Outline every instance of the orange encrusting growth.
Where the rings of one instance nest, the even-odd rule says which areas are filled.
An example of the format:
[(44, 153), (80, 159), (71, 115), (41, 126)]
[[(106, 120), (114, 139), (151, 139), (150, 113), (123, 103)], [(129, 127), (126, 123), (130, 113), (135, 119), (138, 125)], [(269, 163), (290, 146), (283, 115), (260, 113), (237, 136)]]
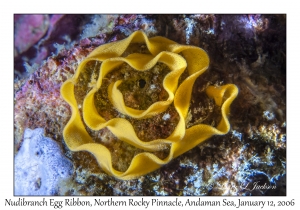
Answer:
[[(157, 169), (183, 153), (191, 149), (213, 135), (222, 135), (227, 133), (230, 129), (230, 125), (227, 117), (229, 113), (229, 108), (232, 102), (238, 94), (238, 88), (234, 85), (230, 84), (218, 87), (209, 86), (206, 91), (207, 95), (215, 100), (216, 104), (221, 107), (222, 120), (216, 128), (209, 125), (201, 124), (196, 125), (187, 129), (185, 123), (189, 107), (193, 85), (195, 81), (209, 66), (209, 58), (206, 52), (200, 48), (193, 46), (181, 45), (163, 37), (158, 37), (148, 38), (142, 31), (136, 31), (127, 38), (123, 40), (103, 45), (97, 48), (86, 57), (79, 66), (73, 78), (67, 80), (61, 87), (61, 94), (65, 101), (69, 103), (72, 109), (72, 115), (64, 130), (64, 140), (71, 151), (80, 151), (84, 150), (90, 152), (94, 155), (102, 169), (107, 173), (124, 180), (132, 179), (148, 173)], [(171, 70), (165, 77), (163, 81), (163, 86), (169, 95), (167, 100), (156, 102), (145, 110), (137, 110), (126, 106), (122, 94), (117, 87), (123, 82), (119, 80), (109, 85), (108, 90), (109, 100), (119, 112), (130, 117), (139, 119), (148, 118), (165, 111), (170, 104), (174, 103), (175, 108), (179, 115), (180, 119), (172, 134), (165, 139), (157, 139), (149, 142), (145, 142), (138, 138), (130, 122), (122, 118), (115, 118), (107, 121), (98, 113), (94, 104), (94, 95), (100, 88), (104, 77), (115, 68), (125, 62), (138, 71), (144, 71), (153, 67), (157, 62), (161, 62), (167, 65)], [(120, 140), (146, 151), (137, 155), (133, 158), (129, 167), (125, 172), (121, 172), (113, 168), (111, 153), (106, 147), (94, 141), (90, 136), (84, 126), (84, 122), (91, 130), (99, 130), (106, 127)], [(74, 87), (81, 72), (89, 61), (98, 61), (102, 62), (98, 79), (96, 83), (86, 96), (83, 103), (83, 122), (81, 119), (74, 92)], [(145, 43), (148, 49), (151, 54), (147, 54), (133, 53), (126, 57), (120, 57), (131, 43)], [(158, 150), (166, 143), (171, 144), (169, 155), (163, 160), (151, 153)], [(178, 79), (187, 67), (189, 75), (178, 87)]]

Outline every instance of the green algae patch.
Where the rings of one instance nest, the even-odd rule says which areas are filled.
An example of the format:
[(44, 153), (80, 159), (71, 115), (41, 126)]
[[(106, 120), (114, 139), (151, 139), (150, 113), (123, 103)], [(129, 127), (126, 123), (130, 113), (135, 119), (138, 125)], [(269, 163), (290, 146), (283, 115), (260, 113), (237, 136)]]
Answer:
[[(209, 86), (206, 90), (206, 94), (215, 101), (216, 105), (221, 108), (221, 120), (216, 127), (204, 124), (197, 124), (187, 128), (186, 121), (190, 104), (192, 90), (195, 80), (209, 67), (209, 57), (203, 49), (193, 46), (181, 45), (163, 37), (156, 37), (148, 38), (142, 31), (136, 31), (127, 38), (123, 40), (103, 45), (91, 52), (79, 66), (73, 77), (65, 82), (61, 88), (61, 94), (64, 99), (72, 107), (72, 115), (63, 132), (65, 142), (71, 151), (87, 151), (93, 154), (101, 168), (107, 173), (123, 180), (136, 178), (155, 170), (214, 135), (224, 135), (229, 131), (230, 127), (228, 119), (230, 105), (238, 93), (238, 88), (234, 85), (230, 84), (218, 87)], [(134, 154), (126, 169), (116, 169), (113, 161), (114, 151), (105, 144), (98, 141), (92, 133), (107, 128), (115, 138), (115, 142), (124, 142), (130, 149), (135, 148)], [(170, 119), (170, 123), (163, 129), (170, 131), (152, 138), (142, 137), (148, 132), (140, 129), (147, 127), (138, 124), (162, 124)], [(142, 51), (140, 46), (144, 46)]]

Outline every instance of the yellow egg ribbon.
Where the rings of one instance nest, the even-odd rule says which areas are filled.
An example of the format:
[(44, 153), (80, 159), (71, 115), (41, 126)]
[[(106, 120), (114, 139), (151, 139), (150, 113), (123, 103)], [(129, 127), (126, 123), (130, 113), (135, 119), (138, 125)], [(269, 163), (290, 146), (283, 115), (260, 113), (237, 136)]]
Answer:
[[(182, 45), (168, 39), (160, 36), (149, 38), (142, 31), (136, 31), (124, 40), (106, 44), (98, 47), (87, 56), (79, 65), (73, 77), (64, 82), (61, 88), (61, 94), (64, 99), (71, 107), (72, 111), (72, 115), (63, 132), (64, 139), (68, 148), (72, 151), (87, 151), (93, 154), (102, 169), (107, 173), (123, 180), (133, 179), (153, 171), (166, 164), (176, 157), (191, 149), (200, 143), (214, 135), (225, 135), (230, 129), (230, 125), (227, 117), (229, 113), (229, 107), (238, 94), (238, 88), (232, 84), (217, 87), (209, 86), (206, 90), (207, 95), (214, 99), (215, 103), (221, 107), (221, 112), (222, 118), (217, 127), (213, 127), (209, 125), (199, 124), (186, 129), (185, 120), (187, 116), (190, 103), (193, 85), (195, 81), (209, 66), (209, 58), (206, 52), (202, 49), (194, 46)], [(178, 113), (180, 118), (178, 123), (171, 135), (165, 139), (158, 139), (147, 142), (140, 140), (137, 136), (131, 123), (125, 119), (121, 118), (114, 118), (107, 121), (98, 113), (94, 104), (94, 94), (100, 89), (104, 76), (125, 62), (139, 72), (151, 69), (158, 62), (164, 63), (169, 67), (170, 71), (165, 77), (163, 81), (163, 86), (169, 96), (167, 100), (155, 102), (145, 110), (139, 110), (128, 107), (125, 105), (122, 93), (118, 90), (118, 86), (123, 82), (119, 80), (109, 85), (108, 90), (108, 95), (109, 99), (115, 108), (121, 113), (136, 119), (140, 119), (149, 118), (166, 110), (170, 104), (174, 103), (174, 107)], [(92, 130), (96, 131), (106, 127), (120, 140), (146, 151), (133, 157), (131, 163), (124, 173), (113, 168), (111, 152), (104, 146), (95, 142), (85, 129), (84, 123)], [(84, 99), (83, 104), (83, 118), (84, 122), (81, 119), (74, 91), (75, 85), (81, 72), (89, 61), (101, 61), (101, 65), (98, 79), (95, 85), (88, 93)], [(145, 43), (150, 53), (150, 54), (133, 53), (125, 57), (121, 57), (129, 45), (134, 43)], [(163, 160), (151, 153), (160, 149), (161, 145), (167, 143), (171, 144), (169, 155)], [(178, 87), (178, 79), (187, 67), (189, 75)]]

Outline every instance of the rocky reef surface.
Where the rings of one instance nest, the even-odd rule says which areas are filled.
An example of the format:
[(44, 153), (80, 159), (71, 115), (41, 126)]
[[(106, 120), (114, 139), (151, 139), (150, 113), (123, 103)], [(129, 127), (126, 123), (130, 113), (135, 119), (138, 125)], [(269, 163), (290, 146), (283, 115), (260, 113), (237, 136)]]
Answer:
[[(206, 15), (187, 15), (35, 15), (15, 15), (15, 65), (14, 100), (14, 134), (15, 156), (18, 156), (26, 142), (26, 129), (44, 128), (46, 136), (58, 142), (65, 156), (72, 162), (74, 170), (69, 180), (48, 194), (69, 195), (286, 195), (286, 15)], [(143, 30), (149, 37), (162, 36), (182, 44), (192, 45), (203, 48), (210, 56), (210, 68), (196, 80), (193, 88), (188, 120), (185, 125), (189, 127), (200, 122), (215, 124), (218, 119), (210, 114), (214, 108), (210, 102), (203, 100), (202, 90), (209, 85), (235, 84), (239, 89), (239, 94), (231, 106), (229, 118), (231, 130), (228, 134), (221, 136), (214, 136), (155, 171), (135, 179), (126, 181), (115, 179), (102, 171), (92, 154), (85, 152), (71, 152), (65, 144), (62, 133), (64, 128), (71, 116), (71, 108), (61, 97), (60, 90), (62, 83), (73, 76), (79, 63), (97, 46), (126, 38), (136, 30)], [(141, 135), (155, 136), (158, 132), (167, 135), (170, 124), (167, 123), (172, 114), (160, 116), (154, 124), (141, 124), (137, 125)], [(103, 129), (98, 135), (110, 142), (110, 147), (124, 153), (121, 157), (114, 157), (116, 161), (123, 160), (116, 166), (121, 169), (127, 166), (132, 157), (126, 154), (127, 147), (121, 144), (107, 129)], [(133, 105), (141, 102), (134, 100), (129, 91), (124, 90), (124, 100)], [(154, 98), (163, 97), (163, 93), (151, 92), (147, 93)], [(128, 75), (134, 77), (139, 75)]]

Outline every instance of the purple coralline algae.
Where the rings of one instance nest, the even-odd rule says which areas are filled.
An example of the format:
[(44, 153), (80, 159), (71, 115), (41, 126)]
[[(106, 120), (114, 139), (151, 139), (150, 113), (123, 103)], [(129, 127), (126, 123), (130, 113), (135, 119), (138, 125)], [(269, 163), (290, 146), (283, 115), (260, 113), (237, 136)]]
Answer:
[(19, 55), (26, 51), (40, 40), (46, 33), (48, 29), (49, 25), (49, 19), (48, 15), (15, 15), (14, 19), (15, 23), (15, 34), (14, 38), (15, 46), (15, 56)]
[(59, 192), (59, 188), (58, 183), (71, 177), (73, 173), (73, 166), (70, 160), (69, 160), (64, 156), (58, 143), (49, 138), (44, 136), (44, 129), (38, 128), (34, 130), (28, 129), (25, 130), (23, 143), (18, 153), (15, 157), (14, 164), (15, 162), (15, 195), (57, 195)]

